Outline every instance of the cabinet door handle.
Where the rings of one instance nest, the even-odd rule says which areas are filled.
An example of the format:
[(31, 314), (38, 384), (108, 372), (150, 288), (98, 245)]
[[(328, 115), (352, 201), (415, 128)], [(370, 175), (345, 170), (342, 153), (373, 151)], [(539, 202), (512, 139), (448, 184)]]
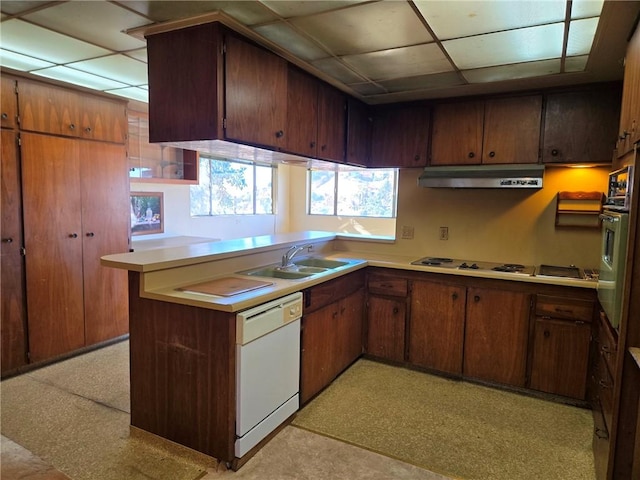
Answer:
[(313, 141), (311, 142), (310, 143), (310, 148), (315, 148), (316, 144), (317, 143)]
[(479, 302), (480, 300), (480, 296), (476, 295), (475, 297), (474, 295), (474, 300), (475, 302)]
[(610, 355), (612, 353), (610, 348), (606, 345), (602, 345), (601, 348), (602, 353), (607, 354), (605, 355)]
[(598, 381), (598, 385), (602, 388), (612, 388), (612, 386), (607, 383), (603, 380), (602, 379)]
[(452, 299), (455, 300), (457, 300), (458, 296), (458, 294), (457, 293), (453, 293), (452, 295)]
[(4, 120), (8, 118), (8, 114), (4, 112), (1, 115), (2, 119)]
[(328, 145), (324, 144), (321, 146), (321, 150), (324, 151), (326, 150), (327, 146)]
[(609, 437), (608, 433), (604, 430), (599, 428), (595, 428), (594, 433), (598, 439), (602, 439), (605, 440), (609, 438)]
[(78, 234), (76, 233), (71, 233), (70, 235), (69, 233), (69, 238), (77, 238), (78, 236)]
[(558, 156), (559, 152), (559, 150), (557, 149), (552, 149), (551, 151), (551, 155), (554, 156)]
[(543, 335), (545, 338), (549, 338), (550, 336), (550, 332), (549, 330), (545, 330), (543, 334)]
[(75, 130), (75, 124), (70, 124), (69, 127), (70, 130)]
[(489, 153), (489, 157), (493, 158), (494, 156), (495, 158), (495, 153), (494, 151), (490, 151)]
[(398, 307), (394, 307), (393, 310), (393, 314), (397, 314), (399, 313), (399, 309)]
[(85, 236), (89, 237), (93, 237), (95, 236), (94, 232), (89, 232), (85, 234), (87, 235)]
[(4, 238), (2, 239), (2, 243), (6, 243), (9, 244), (13, 242), (13, 238), (9, 237), (8, 238)]
[(475, 157), (475, 153), (473, 152), (469, 152), (468, 156), (469, 158), (473, 158)]
[(283, 130), (280, 130), (276, 132), (275, 135), (278, 138), (280, 138), (284, 136), (284, 134)]
[(420, 161), (421, 156), (418, 154), (417, 153), (414, 157), (414, 161)]
[(85, 130), (85, 132), (90, 133), (92, 131), (91, 127), (86, 127)]

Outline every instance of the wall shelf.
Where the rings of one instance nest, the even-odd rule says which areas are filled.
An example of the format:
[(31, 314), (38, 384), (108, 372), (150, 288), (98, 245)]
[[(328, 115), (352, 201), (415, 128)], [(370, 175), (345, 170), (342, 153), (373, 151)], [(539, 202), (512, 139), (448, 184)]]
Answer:
[(602, 209), (605, 196), (602, 192), (562, 191), (557, 193), (555, 223), (555, 227), (584, 228), (600, 228), (601, 224), (600, 216)]

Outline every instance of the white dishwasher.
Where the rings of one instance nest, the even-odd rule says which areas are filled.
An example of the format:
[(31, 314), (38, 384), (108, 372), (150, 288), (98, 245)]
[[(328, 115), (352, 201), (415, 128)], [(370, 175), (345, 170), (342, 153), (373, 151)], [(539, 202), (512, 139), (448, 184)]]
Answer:
[(300, 334), (300, 319), (302, 315), (302, 293), (298, 292), (238, 313), (236, 319), (237, 334), (236, 343), (236, 429), (235, 455), (238, 459), (243, 456), (290, 416), (298, 410), (299, 404)]

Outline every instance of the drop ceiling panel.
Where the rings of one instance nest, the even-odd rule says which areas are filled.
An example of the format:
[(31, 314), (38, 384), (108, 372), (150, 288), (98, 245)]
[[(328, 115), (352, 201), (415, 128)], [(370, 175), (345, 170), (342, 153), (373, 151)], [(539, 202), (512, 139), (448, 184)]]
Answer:
[(292, 25), (302, 30), (326, 47), (335, 55), (350, 55), (434, 41), (407, 2), (389, 1), (385, 2), (370, 3), (307, 17), (297, 18), (291, 20)]
[(434, 73), (440, 73), (455, 70), (437, 44), (432, 44), (419, 45), (344, 57), (345, 62), (372, 80), (379, 80), (420, 75)]
[(255, 27), (254, 30), (259, 34), (285, 49), (291, 52), (296, 56), (306, 61), (316, 60), (327, 57), (328, 53), (314, 42), (301, 35), (284, 22)]
[(79, 70), (115, 80), (130, 85), (138, 85), (147, 84), (147, 64), (121, 54), (117, 54), (94, 59), (67, 64), (70, 67)]
[(418, 0), (414, 2), (438, 38), (443, 40), (470, 36), (563, 21), (565, 17), (566, 2), (562, 0), (532, 1), (491, 1), (487, 2), (473, 1), (444, 1)]
[(127, 0), (117, 2), (132, 9), (154, 21), (159, 22), (187, 18), (219, 10), (223, 11), (244, 24), (251, 25), (277, 20), (277, 16), (262, 4), (256, 1), (181, 1), (169, 0), (131, 1)]
[(54, 63), (48, 62), (5, 50), (0, 50), (0, 64), (3, 66), (21, 71), (29, 71), (42, 68), (54, 66)]
[(465, 83), (458, 73), (454, 72), (442, 73), (395, 79), (379, 82), (381, 86), (385, 87), (390, 93), (397, 93), (405, 91), (415, 91), (425, 89), (443, 88), (451, 86), (460, 85)]
[[(116, 51), (121, 51), (140, 48), (146, 46), (145, 42), (124, 33), (126, 29), (140, 26), (151, 23), (147, 18), (108, 2), (94, 2), (78, 1), (64, 3), (26, 15), (25, 19), (39, 25), (55, 31), (63, 31), (68, 35), (93, 44)], [(109, 25), (113, 28), (105, 29), (103, 25)]]
[(10, 1), (2, 0), (1, 5), (3, 12), (8, 14), (13, 15), (19, 14), (27, 11), (36, 9), (51, 2), (49, 1), (26, 1), (22, 0), (16, 1)]
[(345, 84), (359, 83), (366, 79), (354, 72), (354, 71), (339, 60), (335, 58), (326, 58), (310, 62), (312, 65), (323, 72)]
[(137, 100), (143, 102), (148, 103), (148, 91), (142, 88), (136, 87), (125, 87), (125, 88), (109, 90), (110, 89), (104, 90), (108, 93), (120, 96)]
[(329, 0), (301, 1), (279, 0), (272, 1), (270, 0), (265, 0), (261, 2), (282, 17), (287, 18), (305, 16), (342, 8), (348, 6), (363, 2), (365, 0)]
[(32, 72), (35, 74), (46, 77), (98, 90), (112, 89), (122, 87), (127, 87), (126, 84), (91, 74), (83, 72), (64, 66), (58, 66), (39, 70)]
[(589, 18), (587, 19), (576, 20), (570, 22), (566, 56), (572, 56), (585, 55), (590, 52), (598, 22), (598, 18)]
[(34, 25), (18, 19), (4, 21), (0, 30), (0, 39), (3, 49), (50, 61), (54, 63), (63, 63), (91, 58), (109, 54), (110, 51)]
[(136, 59), (146, 64), (147, 60), (147, 48), (142, 48), (144, 49), (140, 49), (126, 52), (126, 55)]
[(571, 8), (571, 18), (573, 19), (600, 16), (604, 2), (604, 0), (573, 0)]
[(564, 27), (563, 23), (514, 30), (445, 41), (443, 45), (451, 57), (452, 61), (462, 70), (555, 58), (561, 56)]
[(585, 70), (589, 56), (585, 55), (584, 56), (570, 57), (566, 58), (565, 65), (565, 72), (581, 72)]

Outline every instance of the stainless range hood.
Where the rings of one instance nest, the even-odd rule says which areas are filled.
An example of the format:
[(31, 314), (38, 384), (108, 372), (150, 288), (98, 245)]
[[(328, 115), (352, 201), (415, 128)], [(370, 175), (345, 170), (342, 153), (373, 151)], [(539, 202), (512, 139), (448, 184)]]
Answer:
[(522, 165), (483, 165), (426, 167), (418, 180), (418, 185), (423, 187), (436, 188), (508, 188), (541, 189), (543, 184), (544, 165), (524, 164)]

